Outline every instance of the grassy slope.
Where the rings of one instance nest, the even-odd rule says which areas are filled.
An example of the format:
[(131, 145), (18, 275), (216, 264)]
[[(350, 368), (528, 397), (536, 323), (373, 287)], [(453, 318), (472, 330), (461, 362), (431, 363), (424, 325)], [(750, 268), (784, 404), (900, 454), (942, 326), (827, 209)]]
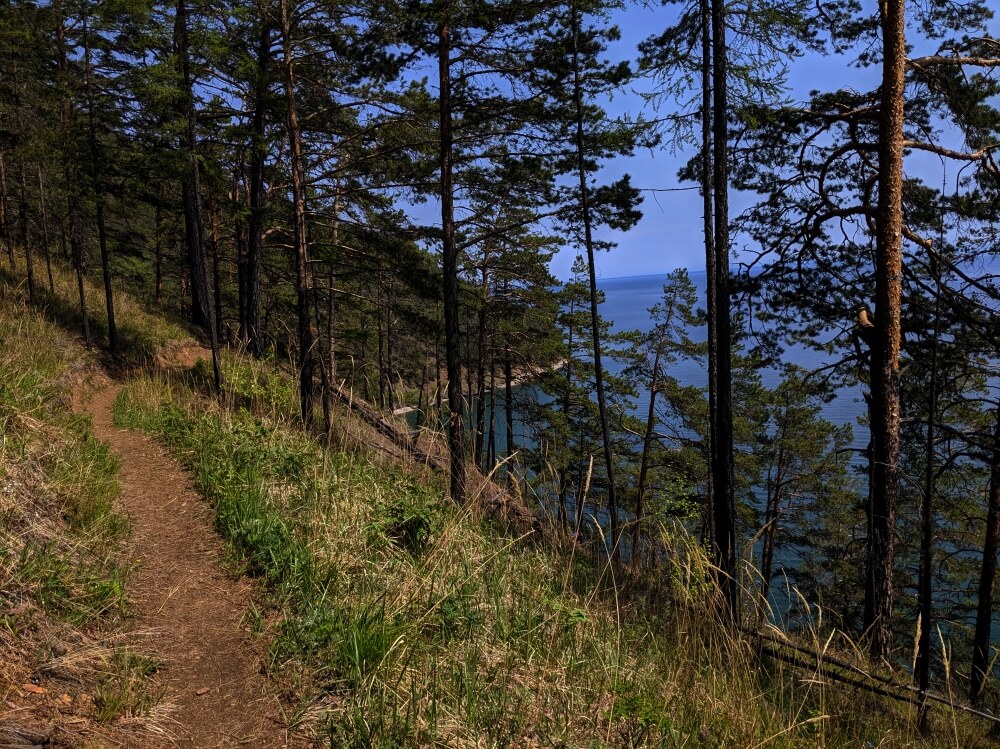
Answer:
[(178, 379), (148, 378), (131, 383), (115, 406), (119, 423), (154, 433), (191, 467), (204, 494), (214, 503), (219, 529), (248, 573), (262, 577), (268, 593), (248, 619), (269, 644), (271, 670), (299, 709), (291, 718), (335, 747), (745, 747), (984, 746), (983, 728), (937, 713), (938, 734), (921, 738), (911, 709), (758, 661), (744, 644), (727, 637), (712, 623), (703, 555), (680, 535), (672, 536), (673, 564), (663, 580), (619, 581), (613, 568), (510, 535), (449, 504), (442, 479), (382, 460), (357, 440), (341, 438), (339, 447), (324, 451), (303, 435), (289, 418), (295, 408), (293, 384), (269, 367), (230, 357), (227, 361), (228, 403), (242, 403), (241, 409), (220, 407), (199, 391), (207, 376), (196, 371)]
[[(347, 414), (338, 413), (338, 447), (323, 451), (296, 429), (294, 384), (277, 369), (229, 357), (226, 408), (205, 396), (205, 367), (175, 378), (141, 377), (128, 386), (115, 408), (119, 422), (155, 433), (189, 465), (216, 511), (218, 528), (230, 544), (234, 563), (264, 583), (246, 624), (268, 642), (271, 672), (293, 706), (288, 718), (335, 747), (477, 746), (558, 747), (926, 747), (983, 745), (983, 727), (935, 713), (936, 735), (921, 737), (907, 708), (761, 662), (712, 624), (703, 554), (681, 536), (672, 536), (672, 565), (662, 580), (621, 580), (611, 567), (510, 534), (447, 503), (443, 480), (413, 466), (388, 462), (369, 447), (373, 438)], [(0, 616), (0, 661), (6, 692), (40, 665), (64, 662), (47, 652), (45, 632), (58, 627), (110, 628), (122, 613), (121, 571), (112, 548), (122, 540), (122, 521), (110, 510), (115, 487), (113, 462), (90, 436), (86, 421), (67, 415), (65, 381), (88, 357), (60, 329), (25, 310), (8, 288), (0, 302), (3, 377), (1, 393), (4, 487), (32, 484), (31, 497), (3, 502), (4, 557), (0, 604), (37, 624)], [(104, 687), (109, 714), (149, 709), (141, 678), (151, 664), (121, 648), (97, 648), (97, 664), (78, 669), (80, 683)], [(144, 362), (184, 332), (118, 296), (131, 362)], [(72, 278), (61, 273), (47, 312), (73, 329)], [(23, 569), (37, 538), (51, 539), (55, 575)]]
[[(143, 726), (132, 718), (149, 711), (155, 701), (144, 683), (154, 664), (129, 646), (121, 631), (127, 624), (126, 585), (128, 570), (121, 558), (121, 546), (128, 534), (127, 520), (114, 509), (119, 489), (116, 460), (92, 434), (89, 419), (72, 411), (72, 395), (98, 370), (96, 357), (68, 332), (61, 302), (46, 295), (49, 305), (32, 309), (25, 304), (23, 292), (5, 272), (0, 283), (0, 596), (0, 743), (31, 744), (45, 739), (74, 746), (95, 746), (140, 741)], [(136, 305), (124, 304), (123, 323), (130, 332), (128, 354), (138, 360), (163, 341), (185, 337), (182, 330), (143, 313)], [(68, 289), (69, 277), (59, 273), (60, 286)], [(149, 330), (161, 338), (152, 341)]]

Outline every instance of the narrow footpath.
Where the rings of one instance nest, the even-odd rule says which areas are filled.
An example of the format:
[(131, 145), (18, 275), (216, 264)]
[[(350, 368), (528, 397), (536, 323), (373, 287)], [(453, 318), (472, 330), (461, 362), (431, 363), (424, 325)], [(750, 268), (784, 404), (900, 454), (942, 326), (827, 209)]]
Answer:
[(277, 698), (266, 695), (267, 681), (260, 671), (260, 647), (248, 637), (241, 622), (249, 602), (249, 582), (226, 575), (221, 568), (222, 543), (214, 531), (210, 507), (195, 493), (190, 476), (151, 437), (113, 426), (111, 410), (121, 386), (111, 383), (95, 394), (87, 405), (98, 437), (107, 442), (121, 463), (121, 505), (133, 524), (128, 556), (137, 568), (130, 579), (129, 596), (137, 615), (136, 627), (157, 633), (144, 643), (164, 664), (155, 678), (165, 692), (159, 713), (170, 716), (160, 724), (168, 733), (167, 746), (182, 748), (260, 747), (265, 749), (305, 745), (285, 731)]

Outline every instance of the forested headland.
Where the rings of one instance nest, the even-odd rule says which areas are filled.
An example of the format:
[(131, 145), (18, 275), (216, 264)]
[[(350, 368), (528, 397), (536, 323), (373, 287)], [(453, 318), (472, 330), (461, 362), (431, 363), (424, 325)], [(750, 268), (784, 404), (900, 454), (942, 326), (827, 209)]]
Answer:
[[(152, 433), (187, 466), (214, 507), (216, 528), (265, 591), (252, 618), (283, 700), (304, 706), (293, 724), (335, 746), (896, 746), (987, 745), (999, 706), (996, 582), (1000, 535), (1000, 287), (997, 283), (1000, 120), (996, 23), (988, 2), (666, 1), (637, 49), (623, 49), (618, 28), (639, 6), (595, 0), (412, 1), (322, 0), (15, 0), (0, 6), (0, 246), (3, 250), (0, 390), (6, 476), (21, 476), (43, 423), (90, 460), (77, 480), (109, 482), (116, 470), (85, 428), (43, 405), (79, 371), (103, 367), (130, 380), (114, 407), (119, 425)], [(107, 488), (94, 521), (60, 509), (58, 522), (89, 539), (44, 575), (24, 508), (0, 515), (9, 552), (0, 557), (0, 616), (18, 647), (20, 584), (47, 615), (81, 626), (90, 619), (67, 602), (89, 583), (60, 566), (78, 552), (127, 577), (101, 555), (125, 537)], [(680, 222), (679, 190), (700, 196), (699, 265), (667, 272), (642, 330), (624, 330), (610, 319), (599, 279), (651, 203)], [(680, 678), (723, 711), (761, 692), (770, 695), (717, 723), (665, 683)], [(208, 353), (195, 367), (156, 371), (191, 333)], [(626, 172), (639, 159), (677, 163), (658, 185), (638, 185)], [(845, 392), (858, 393), (858, 423), (833, 424), (823, 408)], [(127, 617), (124, 592), (87, 611)], [(598, 659), (596, 682), (577, 694), (585, 657)], [(61, 337), (32, 353), (29, 330)], [(554, 276), (553, 259), (575, 257), (569, 278)], [(856, 698), (885, 716), (848, 716)], [(663, 243), (649, 267), (676, 267)], [(40, 596), (64, 572), (63, 599)], [(42, 461), (40, 485), (62, 486)]]

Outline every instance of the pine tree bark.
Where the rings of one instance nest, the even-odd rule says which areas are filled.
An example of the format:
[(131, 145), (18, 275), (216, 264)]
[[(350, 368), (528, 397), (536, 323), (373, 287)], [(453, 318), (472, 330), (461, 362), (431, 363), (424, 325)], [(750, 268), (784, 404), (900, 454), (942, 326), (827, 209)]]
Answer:
[(704, 513), (705, 537), (714, 543), (714, 499), (712, 471), (715, 461), (711, 425), (716, 423), (716, 400), (718, 388), (718, 372), (717, 367), (718, 341), (715, 310), (717, 297), (715, 271), (714, 218), (712, 132), (712, 79), (711, 15), (710, 0), (700, 0), (702, 61), (701, 66), (701, 189), (703, 205), (703, 235), (706, 265), (707, 353), (709, 428), (707, 439), (708, 467)]
[(871, 354), (871, 417), (872, 453), (871, 530), (866, 547), (866, 603), (864, 625), (871, 657), (879, 661), (889, 661), (893, 646), (894, 562), (896, 511), (899, 472), (900, 384), (899, 363), (901, 332), (903, 139), (905, 66), (906, 62), (904, 12), (904, 0), (885, 0), (882, 4), (883, 63), (880, 108), (878, 158), (879, 162), (875, 273), (874, 339)]
[(283, 69), (287, 111), (290, 151), (295, 231), (295, 248), (297, 327), (299, 354), (299, 392), (301, 417), (305, 425), (312, 425), (314, 367), (314, 342), (310, 324), (309, 301), (309, 288), (307, 268), (308, 258), (308, 230), (305, 200), (305, 179), (301, 131), (298, 117), (291, 38), (291, 24), (286, 0), (279, 0), (282, 29)]
[(729, 292), (728, 143), (728, 104), (726, 28), (724, 0), (711, 0), (713, 113), (713, 182), (715, 282), (715, 305), (717, 387), (715, 397), (715, 418), (711, 432), (712, 475), (714, 502), (715, 559), (719, 575), (719, 584), (726, 606), (725, 616), (733, 623), (737, 623), (739, 614), (739, 582), (737, 578), (736, 523), (734, 484), (731, 357), (732, 341)]
[(466, 499), (465, 438), (461, 374), (461, 348), (459, 314), (458, 251), (455, 235), (453, 178), (453, 132), (451, 92), (451, 29), (447, 22), (442, 22), (437, 28), (439, 88), (439, 159), (442, 229), (443, 295), (448, 405), (449, 409), (448, 438), (450, 457), (450, 494), (455, 503), (464, 504)]

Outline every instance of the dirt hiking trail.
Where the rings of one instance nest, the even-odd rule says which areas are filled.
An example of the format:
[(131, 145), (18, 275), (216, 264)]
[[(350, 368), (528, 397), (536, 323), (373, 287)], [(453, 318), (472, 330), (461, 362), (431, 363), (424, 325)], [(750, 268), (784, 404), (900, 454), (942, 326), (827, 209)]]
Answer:
[(112, 422), (112, 407), (121, 385), (108, 382), (86, 403), (97, 436), (108, 444), (121, 463), (121, 506), (133, 523), (127, 554), (137, 568), (130, 579), (129, 592), (139, 628), (153, 630), (156, 634), (144, 643), (163, 664), (155, 678), (165, 693), (157, 713), (168, 718), (157, 721), (170, 737), (165, 746), (182, 748), (251, 747), (299, 747), (307, 744), (285, 730), (277, 698), (267, 695), (267, 683), (260, 671), (260, 647), (249, 639), (240, 622), (251, 597), (249, 582), (226, 575), (221, 568), (222, 543), (213, 529), (211, 510), (193, 489), (191, 478), (159, 444), (139, 432), (118, 429)]

